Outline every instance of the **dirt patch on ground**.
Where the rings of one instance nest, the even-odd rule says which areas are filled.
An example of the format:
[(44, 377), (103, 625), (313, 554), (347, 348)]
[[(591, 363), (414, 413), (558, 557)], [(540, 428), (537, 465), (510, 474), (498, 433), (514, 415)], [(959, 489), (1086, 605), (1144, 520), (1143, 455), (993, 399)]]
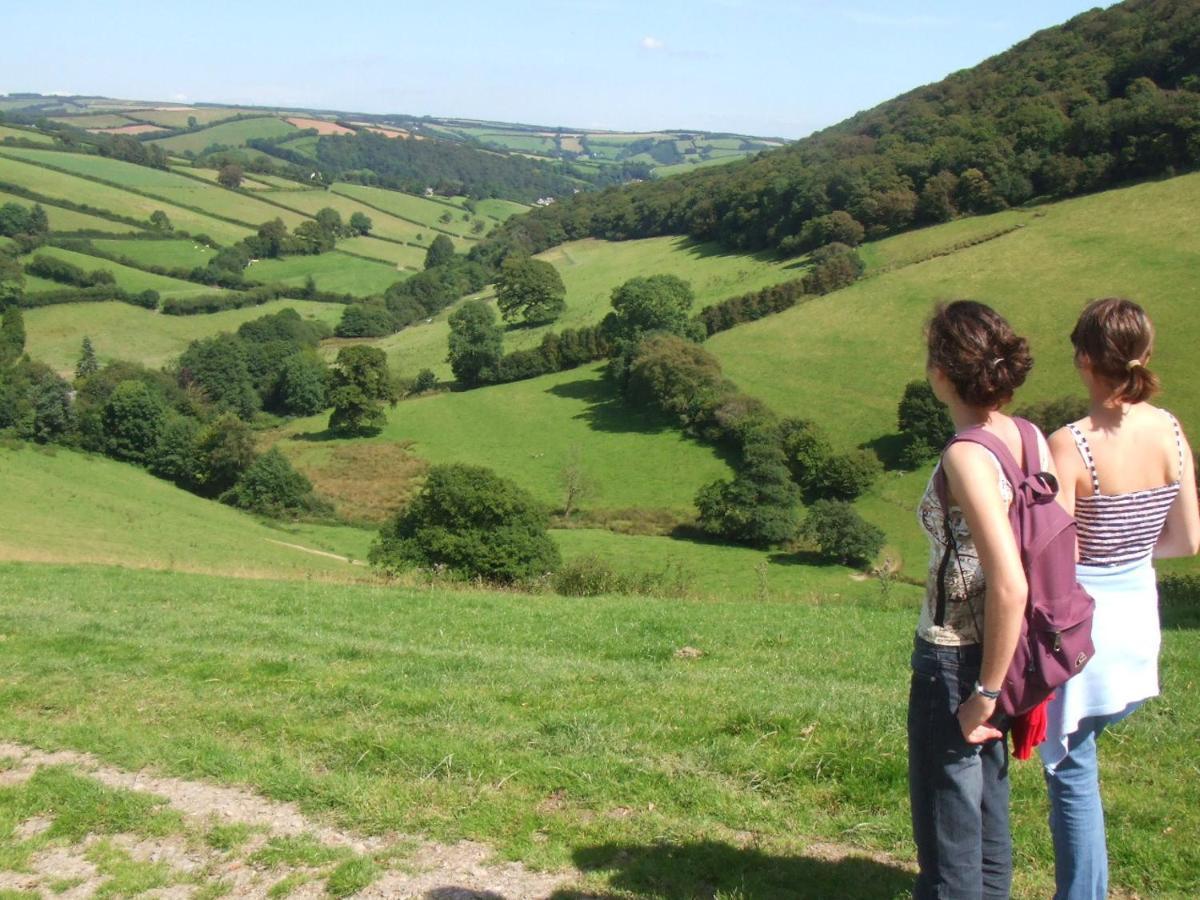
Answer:
[(418, 489), (429, 464), (410, 452), (411, 444), (385, 443), (354, 443), (336, 447), (325, 464), (308, 466), (303, 459), (293, 460), (312, 482), (317, 493), (331, 501), (338, 515), (348, 521), (380, 524), (401, 508)]
[[(45, 752), (16, 744), (0, 743), (0, 756), (12, 761), (2, 778), (8, 786), (24, 783), (42, 766), (67, 766), (110, 787), (160, 796), (185, 819), (186, 833), (156, 837), (121, 834), (109, 837), (92, 836), (72, 846), (52, 846), (34, 855), (26, 872), (0, 872), (0, 890), (49, 891), (67, 881), (79, 882), (56, 895), (72, 900), (94, 896), (108, 877), (90, 860), (98, 844), (109, 845), (135, 862), (160, 866), (166, 872), (165, 881), (152, 895), (161, 898), (189, 898), (206, 885), (223, 884), (228, 898), (262, 898), (286, 879), (296, 886), (289, 897), (325, 897), (325, 880), (335, 863), (318, 866), (282, 863), (261, 852), (274, 839), (303, 837), (348, 859), (348, 853), (376, 858), (380, 874), (354, 896), (364, 898), (444, 898), (496, 894), (508, 900), (544, 898), (581, 876), (577, 871), (534, 872), (519, 864), (493, 860), (489, 847), (468, 840), (449, 845), (398, 834), (371, 836), (341, 830), (307, 818), (296, 805), (268, 800), (245, 789), (125, 771), (104, 764), (91, 755), (72, 751)], [(199, 838), (216, 826), (246, 826), (251, 837), (232, 850), (219, 850)], [(24, 840), (42, 833), (51, 823), (38, 817), (18, 826)]]
[(290, 117), (285, 120), (300, 129), (316, 129), (319, 135), (336, 135), (353, 134), (354, 130), (330, 121), (319, 119), (295, 117)]

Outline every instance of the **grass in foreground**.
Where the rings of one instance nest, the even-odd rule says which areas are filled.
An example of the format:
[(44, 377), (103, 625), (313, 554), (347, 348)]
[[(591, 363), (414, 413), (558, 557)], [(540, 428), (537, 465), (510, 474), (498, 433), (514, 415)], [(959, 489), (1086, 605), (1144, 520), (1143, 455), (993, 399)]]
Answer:
[[(840, 603), (675, 602), (614, 598), (588, 600), (243, 581), (111, 569), (0, 565), (0, 633), (5, 634), (6, 676), (0, 684), (0, 734), (15, 740), (89, 750), (128, 770), (150, 765), (176, 775), (245, 784), (357, 828), (489, 841), (504, 855), (544, 867), (575, 863), (593, 871), (597, 888), (625, 896), (681, 898), (719, 890), (726, 897), (795, 897), (798, 883), (815, 896), (900, 897), (910, 877), (885, 861), (824, 862), (808, 853), (810, 841), (822, 840), (911, 859), (905, 780), (904, 703), (914, 613)], [(1104, 741), (1114, 887), (1160, 897), (1187, 897), (1200, 890), (1200, 783), (1188, 774), (1200, 718), (1186, 686), (1200, 677), (1195, 632), (1166, 634), (1163, 695)], [(1052, 868), (1040, 772), (1030, 763), (1013, 767), (1018, 897), (1045, 896)], [(699, 657), (676, 656), (685, 645), (702, 651)]]

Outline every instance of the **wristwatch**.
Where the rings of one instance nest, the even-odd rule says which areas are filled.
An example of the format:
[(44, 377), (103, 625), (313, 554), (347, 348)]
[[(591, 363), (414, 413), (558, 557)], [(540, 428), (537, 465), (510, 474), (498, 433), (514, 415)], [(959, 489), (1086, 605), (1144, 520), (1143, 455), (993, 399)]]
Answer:
[(994, 701), (999, 698), (1001, 691), (999, 690), (988, 690), (977, 680), (974, 685), (973, 693), (977, 694), (987, 699)]

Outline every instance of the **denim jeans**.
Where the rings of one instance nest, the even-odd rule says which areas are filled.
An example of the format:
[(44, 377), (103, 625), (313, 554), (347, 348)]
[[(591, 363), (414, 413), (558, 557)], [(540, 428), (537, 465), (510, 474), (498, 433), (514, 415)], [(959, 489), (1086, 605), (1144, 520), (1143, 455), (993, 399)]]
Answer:
[(1078, 729), (1068, 737), (1068, 754), (1053, 767), (1044, 767), (1050, 801), (1049, 823), (1055, 851), (1056, 892), (1054, 900), (1106, 900), (1108, 884), (1108, 867), (1103, 810), (1100, 797), (1097, 752), (1097, 739), (1104, 728), (1123, 719), (1141, 704), (1135, 703), (1119, 713), (1086, 718), (1081, 721)]
[(968, 698), (978, 677), (982, 654), (981, 645), (950, 647), (934, 645), (917, 638), (912, 658), (912, 677), (908, 715), (909, 781), (914, 836), (917, 848), (919, 872), (913, 894), (916, 900), (996, 900), (1009, 897), (1012, 875), (1007, 742), (1003, 738), (972, 746), (963, 738), (956, 714), (959, 705)]

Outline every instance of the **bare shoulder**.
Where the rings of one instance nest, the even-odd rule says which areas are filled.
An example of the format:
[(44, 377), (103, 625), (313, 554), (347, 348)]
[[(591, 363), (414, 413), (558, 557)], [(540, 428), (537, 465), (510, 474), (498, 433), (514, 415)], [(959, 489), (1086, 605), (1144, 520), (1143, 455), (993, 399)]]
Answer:
[(1072, 455), (1077, 455), (1075, 439), (1070, 429), (1065, 426), (1053, 432), (1047, 439), (1051, 453), (1060, 464), (1062, 459), (1069, 459)]
[(994, 470), (995, 466), (992, 455), (986, 448), (976, 442), (964, 440), (952, 444), (945, 452), (943, 456), (943, 466), (949, 476), (957, 476), (964, 479), (969, 476), (985, 470)]

